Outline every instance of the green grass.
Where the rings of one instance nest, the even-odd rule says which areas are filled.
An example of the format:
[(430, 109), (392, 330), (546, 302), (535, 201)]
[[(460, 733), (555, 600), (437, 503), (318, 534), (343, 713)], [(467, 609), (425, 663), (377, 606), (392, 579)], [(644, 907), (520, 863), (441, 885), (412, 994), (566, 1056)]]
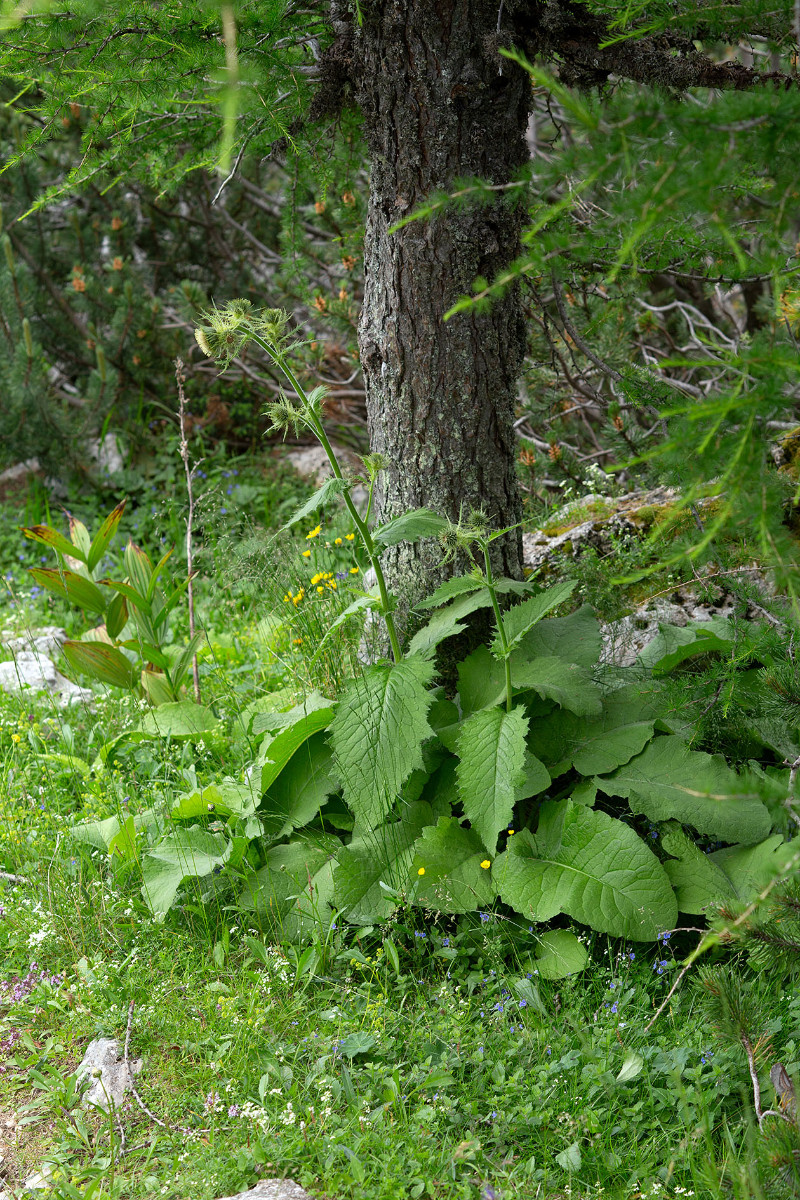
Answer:
[[(0, 1116), (8, 1191), (16, 1198), (24, 1178), (50, 1160), (53, 1200), (84, 1196), (210, 1200), (246, 1188), (260, 1176), (291, 1175), (313, 1195), (338, 1200), (390, 1200), (419, 1196), (452, 1200), (688, 1196), (753, 1200), (787, 1194), (761, 1183), (762, 1136), (753, 1122), (751, 1085), (740, 1048), (715, 1041), (690, 975), (649, 1027), (696, 935), (678, 933), (657, 948), (624, 944), (581, 932), (591, 955), (586, 971), (556, 983), (537, 977), (532, 959), (535, 932), (491, 913), (449, 919), (399, 907), (385, 927), (356, 929), (342, 922), (317, 940), (315, 952), (270, 941), (224, 879), (210, 898), (185, 887), (181, 906), (158, 925), (142, 900), (139, 867), (78, 846), (69, 831), (74, 821), (171, 806), (178, 793), (244, 770), (252, 753), (234, 718), (257, 695), (309, 686), (297, 630), (313, 646), (337, 597), (325, 594), (287, 629), (262, 618), (280, 609), (287, 588), (308, 574), (338, 566), (337, 526), (314, 546), (314, 562), (286, 549), (267, 557), (263, 538), (237, 577), (220, 536), (200, 588), (201, 617), (211, 633), (201, 666), (204, 697), (227, 732), (198, 743), (123, 742), (107, 770), (81, 775), (63, 756), (94, 760), (101, 746), (139, 721), (138, 703), (98, 688), (95, 708), (59, 711), (44, 698), (0, 696), (0, 868), (25, 880), (0, 882)], [(114, 1120), (82, 1109), (73, 1074), (89, 1040), (100, 1034), (124, 1040), (129, 1030), (131, 1056), (144, 1059), (137, 1086), (149, 1114), (130, 1095)], [(800, 996), (776, 991), (766, 998), (773, 1049), (790, 1067), (800, 1059)], [(2, 613), (3, 628), (76, 620), (50, 601), (26, 595)], [(322, 664), (331, 690), (353, 663), (353, 642)], [(30, 979), (17, 1002), (9, 994), (15, 978)]]

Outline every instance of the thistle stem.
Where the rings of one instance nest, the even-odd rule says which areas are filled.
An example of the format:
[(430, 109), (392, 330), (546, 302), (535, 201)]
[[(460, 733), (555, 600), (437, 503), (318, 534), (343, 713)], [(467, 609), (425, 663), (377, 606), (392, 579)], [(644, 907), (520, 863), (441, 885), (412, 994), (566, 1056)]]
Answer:
[(510, 713), (512, 706), (512, 687), (509, 648), (501, 611), (494, 582), (489, 552), (489, 547), (486, 541), (480, 540), (479, 544), (483, 552), (485, 568), (486, 585), (491, 597), (498, 632), (503, 652), (503, 658), (505, 673), (506, 703), (506, 710)]

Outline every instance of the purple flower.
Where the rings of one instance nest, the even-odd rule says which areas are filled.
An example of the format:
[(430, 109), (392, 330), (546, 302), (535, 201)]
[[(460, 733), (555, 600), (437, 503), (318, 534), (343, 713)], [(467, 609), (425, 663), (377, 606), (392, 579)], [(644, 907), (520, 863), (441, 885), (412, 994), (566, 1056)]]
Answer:
[(239, 1115), (240, 1109), (240, 1105), (235, 1104), (228, 1107), (228, 1118), (235, 1118)]
[(219, 1093), (212, 1089), (206, 1096), (204, 1104), (204, 1111), (207, 1113), (216, 1111), (220, 1104), (220, 1100)]
[(481, 912), (479, 915), (482, 923), (487, 923), (490, 919), (490, 914), (485, 913)]
[(617, 1013), (618, 1009), (618, 1005), (616, 1001), (611, 1005), (610, 1011), (613, 1013)]
[(443, 938), (442, 942), (442, 946), (446, 948), (449, 947), (450, 943), (450, 939), (446, 937), (447, 938)]

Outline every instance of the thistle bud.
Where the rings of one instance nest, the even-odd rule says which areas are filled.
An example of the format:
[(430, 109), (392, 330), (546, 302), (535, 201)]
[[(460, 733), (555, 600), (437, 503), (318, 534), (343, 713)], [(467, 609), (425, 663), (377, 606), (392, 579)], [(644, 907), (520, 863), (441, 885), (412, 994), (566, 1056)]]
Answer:
[(204, 331), (198, 327), (194, 332), (195, 340), (203, 352), (208, 357), (213, 357), (212, 352)]

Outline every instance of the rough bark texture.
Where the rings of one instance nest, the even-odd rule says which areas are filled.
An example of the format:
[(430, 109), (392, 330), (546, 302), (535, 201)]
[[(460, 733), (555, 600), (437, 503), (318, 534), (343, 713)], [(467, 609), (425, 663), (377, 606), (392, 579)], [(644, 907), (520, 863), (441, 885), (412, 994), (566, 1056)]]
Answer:
[[(359, 333), (372, 446), (392, 462), (384, 476), (378, 513), (383, 519), (422, 505), (452, 517), (482, 506), (494, 528), (512, 525), (520, 518), (513, 430), (515, 385), (525, 349), (525, 327), (517, 290), (511, 290), (485, 314), (460, 314), (445, 323), (442, 315), (481, 276), (491, 280), (518, 254), (523, 210), (503, 193), (488, 207), (473, 205), (414, 222), (391, 234), (389, 228), (440, 189), (450, 189), (457, 178), (476, 176), (495, 184), (506, 184), (527, 158), (525, 136), (529, 83), (524, 73), (497, 55), (497, 0), (407, 0), (361, 6), (363, 21), (354, 38), (357, 90), (371, 156), (371, 193), (365, 245), (365, 293)], [(429, 541), (387, 551), (386, 566), (391, 585), (400, 597), (400, 613), (450, 573), (441, 567), (442, 547)], [(497, 542), (497, 569), (516, 578), (521, 576), (521, 539), (513, 534)]]

